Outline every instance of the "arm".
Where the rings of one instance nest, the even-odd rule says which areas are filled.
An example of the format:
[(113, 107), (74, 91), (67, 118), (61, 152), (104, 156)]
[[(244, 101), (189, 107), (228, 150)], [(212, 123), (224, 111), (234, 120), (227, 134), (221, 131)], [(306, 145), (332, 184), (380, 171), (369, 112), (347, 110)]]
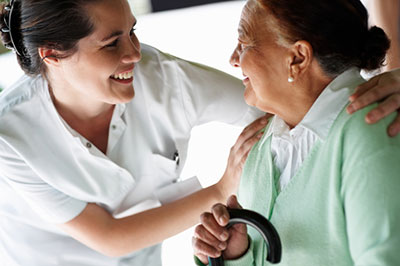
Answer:
[(386, 33), (391, 41), (391, 46), (387, 53), (385, 70), (391, 70), (400, 67), (400, 38), (399, 34), (400, 26), (400, 0), (373, 0), (371, 4), (371, 10), (369, 10), (372, 18), (376, 25), (382, 28)]
[[(389, 122), (391, 117), (385, 119), (381, 122), (369, 127), (360, 119), (355, 123), (350, 123), (343, 142), (344, 151), (343, 155), (342, 182), (341, 193), (344, 211), (346, 215), (346, 228), (350, 253), (355, 265), (388, 266), (400, 264), (400, 259), (398, 252), (400, 245), (400, 196), (399, 192), (400, 186), (400, 166), (399, 162), (400, 154), (400, 137), (390, 138), (384, 135), (384, 131)], [(369, 109), (355, 115), (363, 116)]]
[(161, 207), (153, 209), (121, 219), (116, 219), (103, 209), (95, 204), (89, 204), (77, 217), (66, 223), (59, 226), (74, 238), (88, 246), (100, 252), (110, 256), (120, 256), (153, 245), (186, 229), (193, 225), (198, 221), (198, 217), (200, 213), (208, 209), (214, 204), (218, 202), (225, 201), (228, 196), (236, 191), (244, 163), (250, 150), (254, 143), (260, 139), (263, 133), (257, 133), (260, 129), (264, 128), (267, 122), (267, 118), (263, 117), (246, 127), (231, 150), (226, 171), (220, 181), (216, 184), (193, 194), (187, 197)]

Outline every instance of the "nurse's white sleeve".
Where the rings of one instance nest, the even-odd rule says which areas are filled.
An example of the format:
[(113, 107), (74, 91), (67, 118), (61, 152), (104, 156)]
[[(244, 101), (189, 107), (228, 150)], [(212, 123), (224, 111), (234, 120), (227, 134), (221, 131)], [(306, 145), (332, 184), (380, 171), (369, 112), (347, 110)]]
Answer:
[(243, 126), (247, 125), (258, 117), (263, 116), (262, 112), (253, 107), (249, 107), (244, 100), (244, 86), (240, 80), (218, 70), (199, 64), (178, 59), (177, 58), (178, 74), (182, 96), (183, 105), (188, 119), (191, 126), (198, 125), (213, 121), (218, 121), (234, 125)]
[(86, 202), (73, 198), (65, 194), (54, 188), (44, 181), (19, 157), (17, 153), (1, 140), (0, 141), (0, 178), (3, 178), (32, 208), (36, 212), (45, 220), (52, 223), (64, 223), (74, 218), (79, 214), (80, 214), (87, 204)]

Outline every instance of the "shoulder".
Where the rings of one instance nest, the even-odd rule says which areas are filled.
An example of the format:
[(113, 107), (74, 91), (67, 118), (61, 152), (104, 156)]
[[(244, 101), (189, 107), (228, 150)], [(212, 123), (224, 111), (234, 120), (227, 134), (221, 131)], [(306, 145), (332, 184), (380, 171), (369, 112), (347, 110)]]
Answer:
[[(30, 77), (25, 75), (18, 80), (15, 84), (0, 93), (0, 118), (2, 118), (6, 115), (13, 112), (16, 109), (20, 109), (20, 107), (27, 107), (31, 101), (33, 99), (37, 97), (39, 93), (43, 92), (45, 83), (43, 79), (39, 76), (35, 77)], [(32, 109), (27, 111), (33, 111)]]
[(392, 114), (374, 124), (367, 124), (365, 121), (365, 117), (368, 112), (377, 106), (377, 104), (373, 104), (351, 115), (348, 114), (344, 109), (335, 122), (329, 136), (334, 149), (338, 149), (342, 152), (343, 160), (349, 162), (344, 165), (351, 166), (367, 160), (368, 157), (381, 156), (393, 152), (398, 153), (400, 150), (400, 136), (393, 137), (389, 137), (387, 133), (387, 128), (394, 119), (396, 114)]

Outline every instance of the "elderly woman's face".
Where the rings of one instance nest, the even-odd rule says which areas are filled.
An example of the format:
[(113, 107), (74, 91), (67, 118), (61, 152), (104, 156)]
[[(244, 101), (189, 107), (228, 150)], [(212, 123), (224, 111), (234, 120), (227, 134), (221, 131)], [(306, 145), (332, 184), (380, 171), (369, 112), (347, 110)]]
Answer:
[(246, 88), (244, 96), (247, 104), (254, 106), (264, 111), (274, 113), (274, 107), (279, 106), (277, 103), (285, 99), (285, 91), (284, 87), (287, 86), (288, 72), (288, 68), (285, 63), (285, 57), (287, 59), (288, 49), (278, 44), (276, 34), (273, 23), (271, 23), (269, 11), (260, 6), (255, 0), (249, 0), (243, 9), (238, 29), (239, 35), (238, 40), (238, 44), (231, 57), (231, 64), (236, 67), (241, 67), (244, 77), (243, 82)]

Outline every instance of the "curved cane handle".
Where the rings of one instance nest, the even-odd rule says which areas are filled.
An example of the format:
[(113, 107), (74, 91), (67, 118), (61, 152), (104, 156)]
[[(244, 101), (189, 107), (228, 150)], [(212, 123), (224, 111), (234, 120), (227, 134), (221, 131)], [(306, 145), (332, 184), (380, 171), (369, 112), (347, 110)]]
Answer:
[[(227, 228), (237, 223), (244, 223), (253, 227), (261, 234), (263, 238), (267, 245), (267, 249), (268, 253), (266, 260), (274, 264), (280, 262), (281, 258), (282, 251), (280, 238), (276, 230), (272, 224), (264, 217), (258, 213), (250, 210), (242, 209), (228, 209), (229, 214), (230, 218)], [(208, 258), (210, 266), (223, 266), (224, 262), (222, 256), (218, 258)]]

